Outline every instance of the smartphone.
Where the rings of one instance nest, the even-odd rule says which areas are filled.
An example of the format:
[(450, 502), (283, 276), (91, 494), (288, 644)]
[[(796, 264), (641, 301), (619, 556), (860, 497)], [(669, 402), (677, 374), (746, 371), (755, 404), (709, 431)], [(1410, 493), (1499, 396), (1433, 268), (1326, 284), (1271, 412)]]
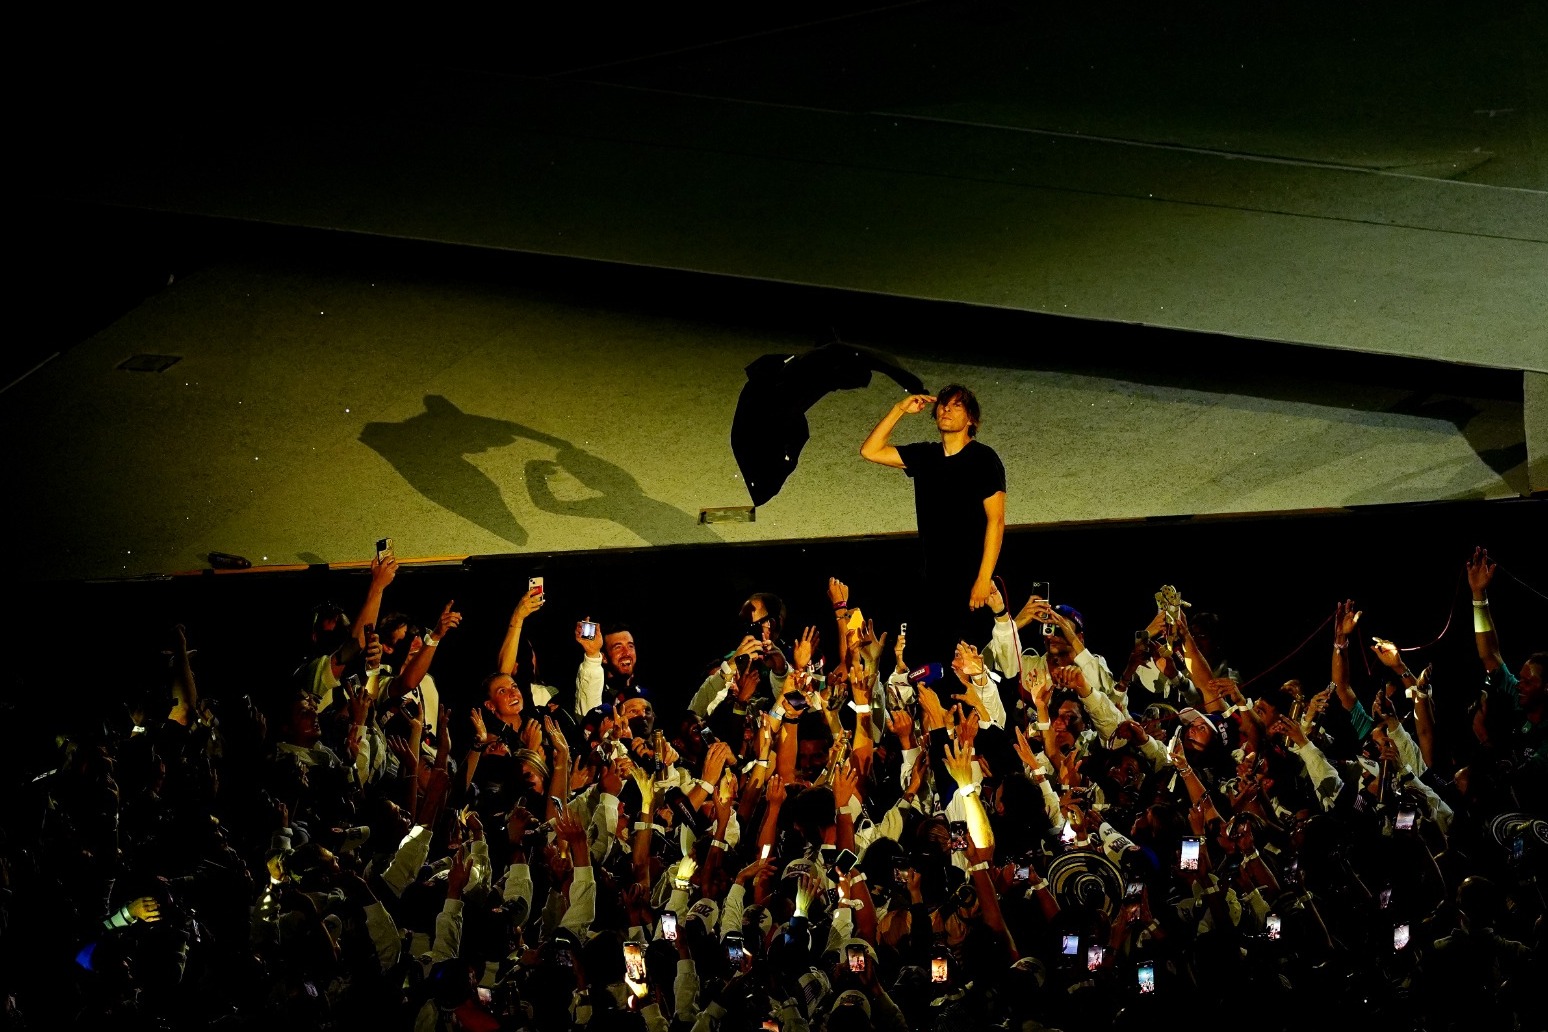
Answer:
[(477, 996), (481, 1004), (488, 1006), (493, 1004), (493, 994), (491, 989), (479, 985), (476, 989)]
[(668, 941), (676, 941), (678, 936), (678, 925), (676, 913), (670, 910), (662, 912), (661, 919), (662, 938)]
[(832, 863), (832, 869), (841, 875), (846, 875), (851, 871), (858, 859), (857, 855), (850, 848), (839, 851)]
[(1393, 941), (1393, 946), (1394, 950), (1401, 950), (1406, 948), (1409, 943), (1410, 933), (1410, 926), (1406, 923), (1394, 924)]
[(527, 586), (529, 593), (535, 589), (540, 597), (544, 597), (544, 578), (541, 576), (529, 577)]
[(554, 948), (554, 955), (555, 961), (559, 966), (572, 969), (574, 966), (574, 957), (568, 945), (562, 944), (556, 944)]
[(1105, 949), (1099, 945), (1093, 945), (1088, 948), (1087, 955), (1087, 970), (1094, 972), (1099, 970), (1103, 962), (1105, 955)]
[[(1031, 583), (1031, 593), (1051, 603), (1051, 582), (1035, 581)], [(1052, 636), (1055, 632), (1055, 625), (1045, 622), (1041, 627), (1041, 634), (1046, 637)]]
[(738, 933), (728, 933), (723, 940), (726, 949), (728, 962), (738, 971), (744, 963), (747, 953), (744, 937)]
[(790, 691), (783, 694), (783, 699), (786, 709), (793, 711), (803, 711), (808, 707), (808, 702), (802, 693), (798, 691)]
[(1199, 869), (1199, 856), (1201, 840), (1195, 837), (1187, 837), (1182, 840), (1179, 866), (1180, 870), (1192, 871)]
[(375, 548), (376, 558), (379, 561), (393, 554), (393, 539), (390, 537), (385, 537), (377, 540)]
[(1138, 988), (1140, 993), (1145, 994), (1155, 993), (1155, 976), (1153, 963), (1147, 961), (1139, 964), (1136, 971)]
[(857, 631), (862, 629), (866, 620), (858, 607), (850, 610), (850, 614), (846, 625), (848, 629)]
[(893, 873), (893, 881), (895, 886), (899, 888), (907, 888), (907, 875), (910, 869), (905, 866), (895, 866)]
[(1408, 808), (1404, 808), (1399, 810), (1395, 820), (1394, 827), (1396, 831), (1409, 831), (1413, 830), (1415, 825), (1416, 811)]
[(1079, 951), (1079, 936), (1076, 934), (1064, 934), (1062, 937), (1062, 954), (1071, 957), (1078, 955)]
[(852, 972), (863, 973), (866, 969), (867, 954), (863, 948), (856, 946), (849, 946), (847, 950), (848, 969)]
[(764, 844), (760, 850), (760, 859), (769, 859), (771, 852), (772, 844)]
[(908, 625), (906, 621), (900, 623), (899, 632), (899, 638), (906, 636)]
[(1126, 886), (1124, 898), (1124, 902), (1129, 903), (1140, 901), (1144, 891), (1144, 883), (1141, 881), (1129, 881)]
[(1066, 821), (1061, 830), (1060, 836), (1062, 841), (1066, 843), (1070, 843), (1074, 842), (1077, 836), (1072, 823)]
[(938, 955), (931, 958), (931, 983), (944, 983), (948, 981), (949, 975), (949, 957)]
[(623, 948), (627, 978), (635, 983), (644, 982), (646, 978), (645, 949), (643, 943), (635, 942), (625, 942)]
[(1015, 881), (1030, 881), (1032, 874), (1032, 866), (1028, 863), (1023, 862), (1017, 865), (1015, 869)]
[(1379, 891), (1379, 901), (1381, 909), (1386, 909), (1391, 905), (1392, 891), (1392, 887), (1386, 887)]
[(598, 623), (591, 621), (581, 621), (581, 637), (586, 640), (593, 640), (597, 637), (598, 631)]
[(968, 847), (968, 830), (966, 821), (951, 821), (949, 825), (950, 833), (950, 844), (953, 851), (965, 851)]
[(1267, 938), (1271, 941), (1275, 941), (1279, 940), (1281, 936), (1282, 920), (1280, 915), (1269, 915), (1266, 920), (1267, 932)]

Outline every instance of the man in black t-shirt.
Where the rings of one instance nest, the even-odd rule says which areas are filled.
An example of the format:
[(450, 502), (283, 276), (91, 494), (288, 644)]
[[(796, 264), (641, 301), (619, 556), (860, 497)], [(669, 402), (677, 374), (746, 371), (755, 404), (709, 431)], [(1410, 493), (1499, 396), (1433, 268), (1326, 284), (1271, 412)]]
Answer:
[[(876, 463), (902, 469), (915, 481), (916, 513), (924, 558), (924, 579), (929, 616), (928, 639), (931, 649), (950, 647), (967, 631), (969, 611), (984, 607), (993, 587), (992, 580), (1004, 533), (1005, 477), (1003, 465), (994, 450), (975, 440), (981, 414), (976, 397), (965, 387), (951, 384), (936, 396), (912, 395), (895, 404), (862, 444), (861, 456)], [(918, 413), (931, 405), (941, 440), (894, 447), (888, 443), (893, 428), (904, 415)], [(935, 660), (945, 658), (932, 653), (920, 658)]]

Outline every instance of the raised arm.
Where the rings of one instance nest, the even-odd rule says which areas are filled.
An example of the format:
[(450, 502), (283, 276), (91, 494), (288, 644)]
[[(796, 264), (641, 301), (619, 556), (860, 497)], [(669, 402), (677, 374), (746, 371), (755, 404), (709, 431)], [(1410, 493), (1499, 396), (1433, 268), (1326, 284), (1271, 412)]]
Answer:
[(1477, 650), (1486, 672), (1492, 673), (1504, 665), (1497, 634), (1493, 622), (1487, 591), (1495, 571), (1496, 564), (1489, 556), (1486, 550), (1480, 546), (1476, 548), (1466, 567), (1469, 586), (1471, 590), (1475, 639)]
[(1348, 711), (1355, 708), (1357, 700), (1352, 688), (1349, 674), (1348, 643), (1357, 628), (1362, 612), (1356, 609), (1353, 599), (1337, 604), (1334, 620), (1334, 637), (1331, 674), (1331, 682), (1344, 709)]
[(513, 612), (505, 635), (499, 650), (496, 669), (502, 674), (512, 674), (516, 668), (519, 644), (523, 626), (526, 619), (542, 607), (545, 598), (542, 586), (536, 586), (529, 589), (518, 602)]
[(905, 464), (897, 448), (889, 444), (891, 432), (902, 416), (921, 412), (936, 400), (932, 395), (910, 395), (894, 405), (871, 432), (861, 446), (861, 456), (869, 461), (895, 468), (904, 468)]
[(366, 597), (357, 615), (353, 628), (355, 639), (361, 649), (365, 649), (367, 628), (374, 628), (379, 616), (383, 596), (386, 588), (394, 578), (399, 565), (396, 559), (390, 552), (374, 557), (371, 566), (371, 580)]

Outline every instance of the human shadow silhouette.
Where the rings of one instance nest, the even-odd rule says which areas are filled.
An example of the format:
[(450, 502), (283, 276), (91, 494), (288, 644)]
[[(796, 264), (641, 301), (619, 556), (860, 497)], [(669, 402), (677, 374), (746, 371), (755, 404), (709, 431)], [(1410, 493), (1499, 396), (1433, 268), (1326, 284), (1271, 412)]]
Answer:
[[(561, 515), (612, 520), (653, 545), (712, 542), (723, 540), (692, 515), (647, 495), (635, 479), (624, 469), (587, 451), (565, 444), (553, 460), (529, 460), (524, 467), (527, 488), (534, 504), (543, 511)], [(601, 496), (563, 502), (553, 494), (548, 478), (563, 470), (589, 489)]]
[[(398, 423), (374, 422), (364, 425), (358, 439), (386, 459), (415, 490), (436, 504), (521, 548), (530, 536), (506, 504), (498, 485), (467, 458), (527, 439), (556, 449), (555, 460), (529, 460), (524, 471), (527, 489), (535, 506), (548, 513), (614, 521), (652, 544), (683, 543), (721, 540), (691, 515), (647, 495), (629, 472), (562, 439), (512, 421), (466, 413), (442, 395), (425, 396), (425, 411)], [(555, 497), (546, 478), (562, 468), (600, 496), (567, 503)]]
[(466, 457), (528, 439), (559, 448), (570, 447), (567, 442), (511, 421), (465, 413), (443, 396), (429, 395), (424, 398), (425, 411), (398, 423), (372, 422), (364, 426), (358, 439), (386, 459), (415, 490), (436, 504), (519, 547), (526, 544), (529, 534), (508, 508), (497, 484)]

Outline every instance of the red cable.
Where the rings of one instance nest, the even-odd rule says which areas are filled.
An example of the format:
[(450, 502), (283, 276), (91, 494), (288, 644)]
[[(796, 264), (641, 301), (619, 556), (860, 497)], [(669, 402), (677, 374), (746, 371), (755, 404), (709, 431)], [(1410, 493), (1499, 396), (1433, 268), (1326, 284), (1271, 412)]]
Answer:
[(1309, 634), (1305, 640), (1287, 655), (1280, 660), (1266, 668), (1259, 674), (1238, 686), (1241, 690), (1262, 678), (1275, 669), (1292, 659), (1301, 651), (1332, 621), (1333, 617), (1329, 615)]

